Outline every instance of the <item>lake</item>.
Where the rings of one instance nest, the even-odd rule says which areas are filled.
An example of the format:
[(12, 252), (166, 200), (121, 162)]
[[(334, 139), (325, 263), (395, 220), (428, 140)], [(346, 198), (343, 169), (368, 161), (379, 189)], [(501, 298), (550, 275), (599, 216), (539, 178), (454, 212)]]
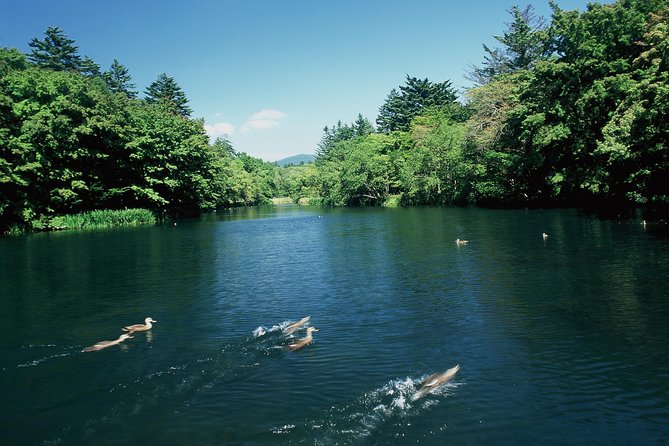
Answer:
[[(669, 431), (669, 240), (653, 225), (643, 226), (638, 219), (602, 219), (573, 210), (495, 210), (468, 208), (337, 209), (314, 207), (277, 206), (226, 210), (174, 224), (102, 231), (50, 233), (0, 239), (0, 395), (0, 445), (124, 445), (133, 442), (166, 445), (362, 445), (512, 445), (545, 444), (593, 445), (666, 444)], [(123, 326), (142, 322), (147, 316), (157, 320), (152, 329), (101, 351), (81, 352), (90, 344), (119, 337)], [(458, 364), (462, 367), (453, 380), (420, 399), (413, 400), (423, 378)], [(287, 337), (281, 328), (309, 314), (315, 342), (293, 353), (286, 346), (305, 335), (304, 328)], [(456, 238), (469, 240), (466, 245), (456, 245)]]

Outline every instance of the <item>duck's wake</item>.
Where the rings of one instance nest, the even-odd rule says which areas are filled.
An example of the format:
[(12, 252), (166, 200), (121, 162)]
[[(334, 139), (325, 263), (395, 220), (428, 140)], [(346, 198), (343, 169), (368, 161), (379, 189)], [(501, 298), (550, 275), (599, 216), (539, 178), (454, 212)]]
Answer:
[[(34, 367), (49, 361), (70, 356), (77, 352), (76, 348), (72, 347), (67, 347), (61, 348), (54, 344), (46, 344), (44, 345), (33, 345), (21, 346), (21, 348), (31, 352), (36, 351), (38, 352), (39, 358), (27, 360), (19, 363), (14, 367), (17, 368)], [(61, 351), (53, 352), (54, 347)], [(4, 370), (9, 370), (9, 368), (4, 368)]]
[(286, 335), (291, 335), (296, 331), (307, 327), (309, 323), (310, 317), (308, 316), (296, 322), (288, 320), (281, 322), (280, 324), (274, 325), (270, 328), (266, 328), (265, 326), (259, 326), (253, 330), (252, 334), (254, 338), (262, 337), (262, 336), (274, 334), (278, 333), (282, 333)]
[(290, 324), (290, 321), (285, 321), (279, 324), (274, 325), (270, 328), (266, 328), (265, 326), (259, 326), (253, 330), (252, 335), (255, 339), (266, 335), (270, 335), (280, 333), (284, 328)]
[[(277, 345), (286, 340), (280, 331), (289, 322), (285, 322), (264, 330), (262, 335), (256, 334), (257, 328), (252, 335), (238, 341), (226, 343), (217, 350), (203, 357), (192, 357), (180, 363), (174, 363), (166, 369), (145, 371), (134, 379), (120, 383), (113, 384), (107, 388), (110, 404), (105, 408), (91, 412), (89, 417), (79, 426), (69, 426), (63, 429), (63, 436), (59, 440), (66, 440), (70, 438), (92, 438), (102, 433), (114, 431), (127, 433), (128, 443), (132, 438), (132, 432), (141, 432), (141, 427), (144, 423), (173, 418), (178, 419), (180, 413), (187, 411), (189, 406), (198, 404), (200, 398), (219, 386), (229, 383), (231, 388), (236, 388), (247, 379), (252, 370), (262, 367), (272, 356), (282, 354)], [(127, 414), (132, 414), (132, 418), (128, 418)], [(121, 437), (125, 434), (117, 434)]]
[[(314, 444), (320, 445), (341, 444), (359, 444), (367, 438), (393, 427), (400, 429), (410, 424), (411, 420), (439, 404), (441, 400), (453, 394), (459, 383), (450, 382), (442, 385), (430, 392), (416, 397), (419, 393), (422, 384), (428, 376), (427, 375), (414, 379), (410, 377), (392, 380), (382, 387), (366, 393), (351, 403), (330, 408), (322, 418), (305, 422), (303, 426), (288, 425), (273, 429), (272, 433), (290, 437), (292, 433), (297, 437), (310, 436), (314, 438)], [(301, 441), (295, 438), (295, 442)]]

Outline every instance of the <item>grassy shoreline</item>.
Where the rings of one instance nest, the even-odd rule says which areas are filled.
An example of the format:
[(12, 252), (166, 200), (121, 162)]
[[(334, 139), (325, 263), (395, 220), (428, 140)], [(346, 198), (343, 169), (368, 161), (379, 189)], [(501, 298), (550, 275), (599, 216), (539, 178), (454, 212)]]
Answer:
[(95, 210), (81, 213), (58, 216), (52, 218), (50, 224), (50, 230), (84, 230), (133, 226), (149, 224), (155, 224), (157, 220), (156, 216), (151, 210), (139, 208), (137, 209), (111, 210)]
[(272, 205), (289, 205), (296, 204), (301, 206), (314, 205), (321, 205), (323, 200), (319, 197), (302, 197), (296, 200), (290, 197), (275, 197), (270, 199)]
[(141, 225), (154, 224), (158, 223), (158, 218), (154, 212), (148, 209), (140, 208), (133, 209), (113, 210), (104, 209), (88, 211), (76, 214), (72, 214), (60, 215), (52, 217), (43, 217), (34, 221), (28, 226), (24, 227), (16, 226), (11, 227), (8, 231), (1, 235), (20, 235), (32, 232), (44, 232), (74, 230), (87, 230), (104, 229), (118, 227), (128, 227)]

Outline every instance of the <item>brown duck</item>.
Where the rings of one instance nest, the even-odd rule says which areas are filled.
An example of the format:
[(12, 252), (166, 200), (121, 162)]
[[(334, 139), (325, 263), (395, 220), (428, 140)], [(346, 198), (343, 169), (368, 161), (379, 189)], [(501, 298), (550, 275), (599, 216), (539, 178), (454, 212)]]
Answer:
[(151, 329), (152, 327), (152, 323), (158, 322), (150, 317), (147, 317), (144, 324), (136, 324), (128, 326), (122, 328), (122, 330), (128, 332), (128, 334), (131, 334), (135, 332), (146, 331)]
[(431, 375), (427, 378), (421, 383), (421, 387), (412, 398), (414, 401), (432, 392), (446, 383), (452, 379), (456, 375), (461, 366), (457, 365), (441, 373), (436, 373)]
[(89, 352), (101, 350), (108, 347), (119, 344), (125, 340), (133, 337), (128, 334), (122, 334), (118, 339), (111, 341), (101, 341), (82, 350), (84, 352)]
[(288, 345), (288, 349), (292, 351), (295, 351), (311, 343), (313, 340), (312, 332), (317, 331), (319, 330), (313, 327), (309, 327), (308, 329), (307, 327), (307, 335), (303, 338), (294, 343)]

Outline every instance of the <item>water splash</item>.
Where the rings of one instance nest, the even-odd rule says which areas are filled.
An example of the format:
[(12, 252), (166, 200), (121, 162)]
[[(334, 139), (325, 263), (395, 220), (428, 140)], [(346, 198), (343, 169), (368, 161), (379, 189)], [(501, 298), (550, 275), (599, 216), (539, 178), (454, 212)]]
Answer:
[(274, 325), (269, 329), (261, 325), (252, 331), (253, 337), (259, 337), (263, 336), (267, 334), (275, 333), (281, 331), (293, 322), (291, 321), (287, 320)]
[[(419, 416), (439, 404), (443, 398), (450, 396), (461, 383), (450, 382), (443, 385), (418, 399), (414, 398), (422, 382), (429, 376), (425, 375), (414, 379), (410, 377), (392, 380), (383, 386), (365, 393), (351, 403), (340, 406), (334, 406), (321, 418), (304, 423), (304, 430), (314, 437), (314, 444), (320, 445), (341, 444), (358, 444), (382, 429), (391, 426), (401, 426), (410, 424), (412, 418)], [(272, 433), (284, 435), (300, 431), (291, 425), (291, 429), (277, 428), (272, 429)], [(296, 438), (296, 442), (302, 441)]]

